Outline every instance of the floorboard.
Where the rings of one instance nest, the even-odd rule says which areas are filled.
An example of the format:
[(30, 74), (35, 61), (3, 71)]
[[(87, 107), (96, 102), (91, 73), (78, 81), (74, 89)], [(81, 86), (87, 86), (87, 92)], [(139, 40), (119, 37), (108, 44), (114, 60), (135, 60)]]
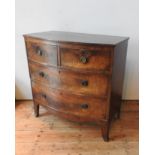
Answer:
[(80, 124), (68, 121), (55, 116), (49, 114), (45, 109), (41, 107), (40, 111), (40, 115), (38, 118), (34, 117), (32, 101), (16, 101), (16, 155), (138, 155), (139, 127), (139, 106), (138, 101), (124, 101), (122, 105), (121, 116), (120, 120), (115, 120), (112, 124), (110, 131), (110, 142), (104, 142), (101, 135), (100, 127), (93, 125)]

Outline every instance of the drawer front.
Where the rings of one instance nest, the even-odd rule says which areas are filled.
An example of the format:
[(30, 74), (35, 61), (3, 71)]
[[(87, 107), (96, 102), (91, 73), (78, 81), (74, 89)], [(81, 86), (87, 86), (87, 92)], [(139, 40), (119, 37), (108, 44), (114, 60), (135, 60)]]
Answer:
[(44, 42), (36, 42), (26, 41), (26, 45), (28, 58), (29, 59), (39, 63), (52, 65), (53, 66), (57, 66), (57, 46), (51, 45)]
[(47, 67), (42, 65), (36, 64), (38, 63), (29, 62), (29, 66), (30, 70), (31, 78), (33, 81), (37, 81), (44, 84), (48, 85), (53, 88), (60, 89), (65, 91), (72, 92), (78, 94), (95, 95), (99, 97), (103, 97), (107, 96), (108, 91), (109, 77), (102, 74), (86, 73), (80, 73), (66, 70), (54, 68), (52, 67)]
[(59, 111), (68, 114), (72, 114), (81, 117), (87, 117), (97, 119), (101, 119), (105, 118), (106, 114), (106, 100), (102, 100), (97, 98), (88, 97), (84, 96), (72, 95), (63, 91), (61, 91), (35, 83), (36, 82), (32, 82), (32, 88), (34, 100), (36, 103), (45, 105), (57, 111)]
[(86, 49), (78, 49), (66, 48), (60, 47), (61, 66), (65, 67), (69, 67), (79, 69), (96, 70), (104, 70), (111, 71), (111, 67), (112, 51), (111, 53), (112, 49), (109, 47), (104, 47), (101, 49), (95, 49), (90, 48)]

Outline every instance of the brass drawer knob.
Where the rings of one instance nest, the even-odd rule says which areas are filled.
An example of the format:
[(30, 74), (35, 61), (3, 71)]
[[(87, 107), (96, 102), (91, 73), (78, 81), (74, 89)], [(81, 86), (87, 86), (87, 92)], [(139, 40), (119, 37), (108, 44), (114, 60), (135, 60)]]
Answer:
[(80, 62), (82, 62), (84, 64), (88, 62), (88, 60), (85, 56), (81, 56), (80, 58)]
[(82, 80), (81, 85), (84, 86), (88, 86), (88, 81), (86, 80)]
[(81, 103), (81, 108), (84, 109), (88, 109), (88, 104), (84, 104), (86, 103), (82, 104)]

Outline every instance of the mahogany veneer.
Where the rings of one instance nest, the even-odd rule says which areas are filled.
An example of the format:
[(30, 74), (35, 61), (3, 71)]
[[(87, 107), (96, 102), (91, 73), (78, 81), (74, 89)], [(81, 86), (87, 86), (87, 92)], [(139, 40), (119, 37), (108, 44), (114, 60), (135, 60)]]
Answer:
[(27, 53), (29, 67), (29, 71), (31, 79), (32, 90), (34, 105), (35, 116), (39, 116), (39, 104), (50, 110), (52, 113), (68, 119), (74, 121), (86, 123), (89, 122), (95, 123), (101, 126), (102, 130), (102, 135), (105, 141), (108, 141), (109, 137), (109, 126), (112, 119), (117, 116), (119, 119), (120, 113), (120, 109), (121, 103), (124, 74), (128, 40), (130, 38), (124, 37), (86, 34), (69, 32), (49, 31), (51, 32), (46, 32), (24, 35)]

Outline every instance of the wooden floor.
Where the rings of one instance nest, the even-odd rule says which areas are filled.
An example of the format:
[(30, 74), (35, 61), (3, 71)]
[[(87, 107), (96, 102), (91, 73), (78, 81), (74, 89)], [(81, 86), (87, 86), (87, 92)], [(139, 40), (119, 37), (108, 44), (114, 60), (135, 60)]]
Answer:
[(99, 127), (91, 125), (84, 125), (71, 122), (65, 120), (49, 114), (45, 109), (41, 108), (40, 111), (40, 117), (35, 118), (33, 112), (32, 101), (16, 101), (16, 155), (138, 155), (138, 122), (139, 118), (138, 109), (138, 103), (135, 101), (127, 101), (123, 103), (122, 109), (121, 116), (120, 120), (115, 120), (111, 126), (110, 135), (110, 142), (104, 142), (101, 136), (101, 132)]

